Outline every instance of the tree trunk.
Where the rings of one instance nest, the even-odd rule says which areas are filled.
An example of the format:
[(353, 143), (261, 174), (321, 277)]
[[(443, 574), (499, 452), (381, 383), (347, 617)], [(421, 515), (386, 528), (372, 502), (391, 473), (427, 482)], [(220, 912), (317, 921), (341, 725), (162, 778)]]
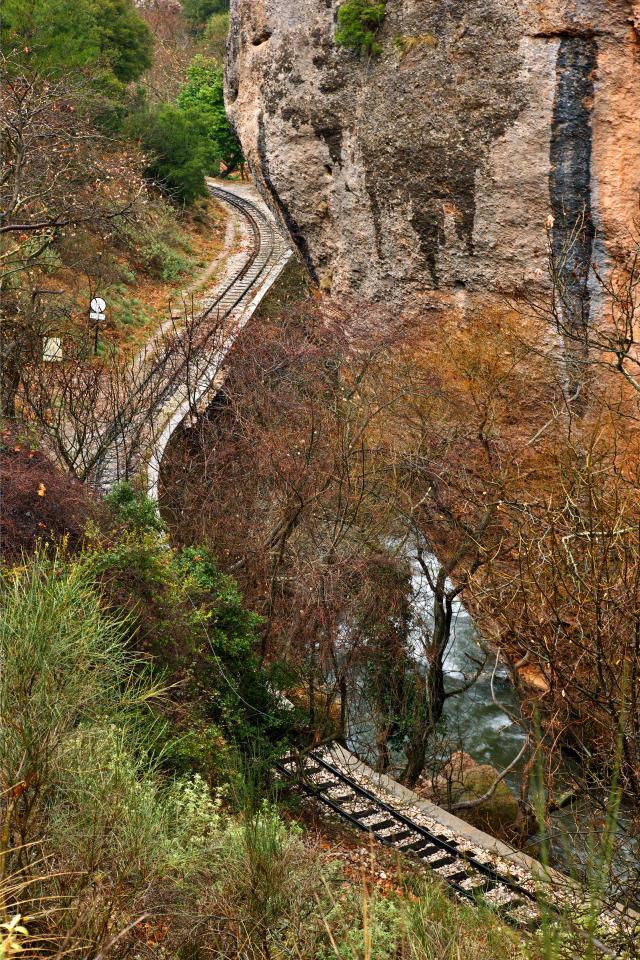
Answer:
[(12, 364), (5, 362), (2, 366), (1, 374), (0, 401), (0, 417), (5, 418), (16, 418), (16, 400), (20, 382), (20, 370)]
[(401, 782), (411, 788), (415, 786), (425, 767), (428, 746), (443, 715), (446, 698), (444, 683), (444, 675), (443, 662), (450, 638), (452, 617), (452, 602), (446, 593), (446, 572), (441, 568), (436, 582), (434, 592), (434, 627), (426, 678), (422, 678), (421, 689), (416, 699), (412, 728), (406, 750), (407, 762), (401, 776)]

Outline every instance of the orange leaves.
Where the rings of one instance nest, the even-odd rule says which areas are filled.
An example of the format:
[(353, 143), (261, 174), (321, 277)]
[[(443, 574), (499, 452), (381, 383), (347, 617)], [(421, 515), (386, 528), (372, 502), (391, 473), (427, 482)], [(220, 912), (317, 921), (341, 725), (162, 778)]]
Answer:
[(40, 482), (37, 489), (37, 495), (40, 497), (44, 497), (46, 493), (46, 487), (44, 483)]

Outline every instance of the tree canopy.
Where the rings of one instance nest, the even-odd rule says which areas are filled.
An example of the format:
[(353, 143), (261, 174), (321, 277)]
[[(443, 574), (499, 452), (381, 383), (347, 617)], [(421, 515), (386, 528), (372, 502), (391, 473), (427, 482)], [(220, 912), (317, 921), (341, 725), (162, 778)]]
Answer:
[(114, 86), (125, 84), (138, 78), (151, 64), (153, 40), (149, 29), (134, 7), (132, 0), (4, 0), (2, 20), (2, 42), (6, 53), (12, 51), (19, 62), (53, 73), (91, 67), (99, 81), (111, 81)]
[(147, 175), (157, 181), (166, 193), (187, 204), (191, 203), (199, 196), (204, 195), (206, 191), (204, 178), (207, 166), (206, 157), (203, 152), (202, 138), (193, 124), (179, 108), (169, 104), (163, 104), (152, 112), (136, 118), (134, 132), (139, 135), (145, 150), (150, 155), (146, 170)]
[(181, 0), (183, 10), (185, 17), (195, 29), (203, 29), (210, 17), (215, 14), (224, 13), (229, 10), (229, 0)]

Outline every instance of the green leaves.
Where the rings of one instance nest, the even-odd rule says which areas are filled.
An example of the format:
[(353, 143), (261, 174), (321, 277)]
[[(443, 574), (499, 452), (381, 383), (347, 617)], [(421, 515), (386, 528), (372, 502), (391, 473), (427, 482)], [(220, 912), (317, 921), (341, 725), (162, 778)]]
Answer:
[(224, 101), (224, 90), (223, 71), (216, 61), (199, 55), (193, 59), (187, 74), (187, 81), (181, 90), (178, 100), (178, 105), (202, 137), (203, 145), (203, 152), (209, 166), (208, 172), (218, 174), (222, 163), (229, 173), (242, 162), (242, 151), (237, 138), (227, 119)]
[(169, 104), (163, 104), (151, 112), (137, 116), (131, 123), (132, 132), (140, 137), (143, 147), (149, 158), (145, 171), (147, 176), (157, 181), (164, 191), (175, 199), (189, 205), (198, 197), (207, 194), (204, 178), (209, 164), (204, 151), (202, 134), (187, 115), (177, 107)]
[(98, 87), (124, 93), (124, 84), (136, 79), (151, 65), (153, 40), (150, 31), (135, 9), (132, 0), (6, 0), (3, 4), (2, 33), (3, 46), (6, 52), (13, 51), (18, 60), (36, 69), (57, 73), (89, 68)]
[(129, 0), (92, 0), (92, 6), (99, 35), (101, 50), (108, 59), (112, 70), (118, 80), (125, 83), (135, 80), (147, 69), (151, 66), (153, 42), (149, 28), (138, 14)]
[(185, 18), (189, 21), (195, 31), (203, 29), (211, 16), (221, 13), (227, 12), (229, 8), (229, 0), (181, 0), (183, 10)]
[(338, 10), (338, 29), (336, 33), (336, 45), (352, 50), (360, 55), (372, 56), (381, 53), (382, 49), (380, 45), (376, 40), (376, 34), (386, 17), (386, 0), (346, 0)]
[(148, 113), (139, 115), (133, 122), (133, 132), (138, 134), (150, 158), (147, 168), (147, 174), (157, 180), (165, 191), (187, 205), (206, 193), (205, 175), (220, 175), (222, 166), (228, 174), (243, 161), (241, 147), (227, 119), (224, 104), (223, 73), (217, 62), (199, 55), (195, 57), (188, 71), (187, 80), (180, 92), (176, 105), (165, 104)]

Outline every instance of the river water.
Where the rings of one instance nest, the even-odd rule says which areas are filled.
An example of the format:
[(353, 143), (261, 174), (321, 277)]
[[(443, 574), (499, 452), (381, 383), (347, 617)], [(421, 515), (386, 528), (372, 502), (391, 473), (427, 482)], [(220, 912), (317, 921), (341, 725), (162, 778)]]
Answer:
[[(448, 699), (445, 708), (444, 740), (448, 752), (463, 750), (480, 763), (489, 764), (500, 771), (506, 768), (520, 751), (526, 737), (527, 723), (523, 716), (521, 704), (505, 664), (496, 659), (496, 652), (484, 648), (473, 621), (461, 600), (454, 601), (454, 612), (450, 644), (445, 657), (445, 689), (449, 691), (462, 686), (480, 671), (476, 681), (465, 691)], [(593, 828), (602, 806), (594, 803), (592, 798), (583, 795), (573, 808), (551, 814), (547, 831), (550, 862), (561, 869), (582, 873), (598, 837)], [(412, 640), (415, 657), (424, 661), (422, 638), (429, 636), (433, 625), (433, 593), (410, 544), (402, 551), (411, 565), (414, 622)], [(630, 843), (620, 835), (620, 845), (614, 860), (614, 872), (620, 879), (637, 869), (639, 851), (635, 842)], [(372, 759), (374, 737), (372, 723), (361, 712), (358, 717), (358, 732), (353, 726), (350, 746), (362, 755)], [(557, 775), (558, 793), (572, 784), (572, 771), (576, 769), (575, 761), (564, 759)], [(504, 780), (515, 794), (519, 794), (521, 771), (519, 764)], [(435, 578), (438, 567), (437, 557), (431, 556), (426, 561)], [(532, 835), (530, 852), (536, 856), (539, 837)], [(393, 758), (400, 770), (404, 758), (396, 753)], [(624, 827), (625, 816), (622, 810), (620, 828)]]
[[(513, 721), (509, 714), (520, 718), (521, 712), (520, 704), (506, 667), (500, 662), (496, 665), (495, 653), (483, 651), (472, 619), (460, 599), (455, 599), (451, 642), (444, 661), (445, 687), (448, 691), (464, 686), (465, 681), (472, 679), (483, 664), (477, 680), (468, 690), (448, 699), (445, 708), (447, 738), (474, 758), (477, 762), (490, 764), (499, 769), (505, 768), (516, 756), (524, 743), (525, 733), (522, 725)], [(433, 595), (426, 578), (416, 560), (411, 560), (412, 582), (416, 620), (416, 633), (414, 645), (418, 654), (420, 649), (420, 634), (425, 627), (429, 633), (433, 625)], [(439, 564), (432, 555), (426, 560), (435, 577)], [(494, 702), (491, 689), (492, 674), (495, 699), (506, 708), (506, 712)], [(517, 786), (518, 776), (516, 771), (510, 780), (512, 786)]]
[[(445, 708), (445, 731), (443, 735), (448, 751), (463, 750), (479, 762), (503, 769), (515, 758), (524, 743), (525, 728), (511, 718), (521, 716), (520, 703), (505, 665), (496, 661), (495, 653), (483, 651), (472, 618), (458, 598), (454, 603), (454, 614), (450, 643), (444, 663), (446, 691), (462, 687), (480, 671), (476, 681), (468, 689), (448, 699)], [(416, 660), (425, 662), (423, 643), (431, 634), (433, 626), (433, 595), (428, 582), (409, 545), (402, 550), (411, 566), (413, 621), (411, 641)], [(371, 720), (366, 716), (366, 708), (360, 703), (357, 716), (351, 719), (351, 747), (371, 759), (374, 739)], [(435, 577), (438, 567), (437, 558), (426, 557), (429, 568)], [(518, 773), (516, 769), (507, 781), (514, 790), (518, 788)], [(403, 758), (396, 753), (394, 757), (399, 769)], [(492, 675), (496, 702), (492, 696), (491, 683)]]

